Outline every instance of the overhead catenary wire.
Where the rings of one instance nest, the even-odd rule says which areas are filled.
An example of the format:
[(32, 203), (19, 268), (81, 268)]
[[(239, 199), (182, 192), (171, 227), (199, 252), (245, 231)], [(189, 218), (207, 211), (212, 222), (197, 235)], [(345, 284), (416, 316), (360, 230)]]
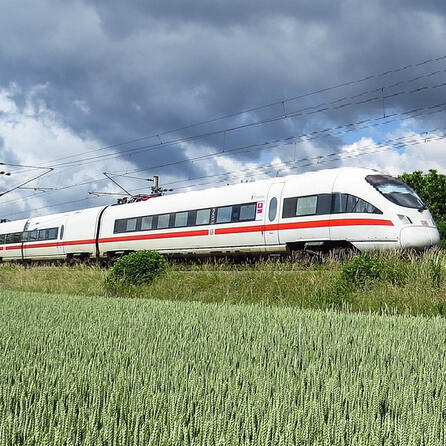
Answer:
[[(446, 59), (445, 55), (440, 57), (428, 59), (417, 63), (407, 65), (368, 76), (310, 92), (282, 100), (244, 110), (240, 112), (222, 116), (190, 125), (174, 130), (155, 134), (150, 137), (157, 137), (183, 129), (192, 127), (234, 116), (259, 110), (281, 104), (320, 93), (326, 92), (338, 88), (369, 80), (375, 78), (380, 78), (392, 73), (401, 72), (408, 69), (422, 66), (432, 62), (440, 61)], [(425, 78), (434, 76), (445, 72), (446, 70), (436, 70), (431, 72), (422, 74), (421, 75), (389, 84), (383, 87), (387, 89), (394, 88), (405, 83), (410, 83)], [(441, 83), (433, 86), (423, 86), (407, 91), (411, 94), (425, 90), (428, 88), (437, 88), (445, 85), (445, 83)], [(349, 98), (345, 97), (347, 96), (326, 102), (338, 108), (343, 108), (349, 104), (336, 104)], [(314, 110), (309, 113), (321, 112), (326, 110), (316, 109), (327, 103), (323, 103), (308, 107), (301, 110)], [(60, 188), (56, 190), (64, 190), (72, 187), (81, 186), (99, 180), (90, 180), (85, 182)], [(361, 92), (357, 94), (350, 96), (350, 98), (357, 98), (375, 91), (379, 90), (379, 88)], [(386, 99), (403, 93), (402, 91), (391, 95), (387, 95)], [(369, 101), (377, 99), (373, 98), (369, 98), (365, 101), (359, 101), (360, 104)], [(149, 137), (142, 137), (131, 141), (138, 141), (149, 138)], [(88, 153), (93, 153), (106, 148), (85, 152)], [(284, 110), (287, 118), (292, 116)], [(166, 145), (164, 141), (160, 140), (160, 145)], [(229, 129), (223, 129), (219, 132), (227, 132)], [(33, 194), (23, 199), (26, 199), (38, 194)], [(119, 157), (123, 155), (119, 153), (115, 155)], [(117, 144), (123, 146), (126, 142)], [(6, 205), (11, 202), (5, 202), (4, 205)], [(63, 157), (66, 159), (73, 156)], [(187, 159), (182, 162), (187, 162)]]
[[(240, 172), (255, 174), (262, 170), (275, 170), (286, 167), (306, 161), (312, 162), (316, 162), (319, 160), (333, 159), (344, 152), (333, 152), (328, 154), (321, 155), (310, 157), (305, 157), (295, 160), (286, 161), (278, 163), (272, 162), (265, 166), (255, 166), (255, 173), (253, 167), (228, 171), (221, 174), (213, 174), (192, 178), (185, 180), (178, 180), (164, 183), (169, 186), (173, 186), (182, 182), (208, 178), (214, 178), (220, 176), (231, 176), (235, 173)], [(445, 135), (435, 135), (423, 137), (421, 141), (417, 139), (417, 135), (412, 134), (398, 137), (386, 140), (386, 141), (369, 144), (365, 146), (358, 146), (354, 152), (365, 151), (365, 154), (376, 153), (367, 151), (369, 149), (379, 147), (383, 147), (387, 150), (391, 150), (397, 148), (403, 148), (406, 146), (411, 146), (443, 139), (446, 137)], [(433, 129), (428, 133), (435, 131), (446, 129), (446, 127)], [(353, 152), (345, 152), (346, 158), (348, 154)], [(191, 187), (188, 185), (183, 187), (186, 188)], [(179, 190), (179, 187), (174, 190)]]
[[(163, 168), (187, 162), (195, 162), (213, 157), (228, 155), (234, 152), (239, 152), (256, 149), (263, 150), (284, 147), (299, 140), (305, 141), (327, 136), (338, 136), (345, 133), (368, 128), (372, 128), (381, 125), (386, 125), (393, 122), (411, 119), (418, 117), (446, 111), (446, 102), (442, 102), (437, 104), (421, 107), (406, 111), (392, 114), (385, 117), (371, 118), (329, 128), (322, 129), (307, 133), (291, 136), (281, 139), (276, 139), (256, 144), (252, 144), (233, 148), (226, 148), (225, 150), (173, 162), (155, 165), (145, 168), (129, 171), (126, 173), (133, 173)], [(106, 179), (102, 176), (78, 183), (56, 188), (52, 191), (40, 192), (30, 195), (24, 198), (27, 199), (44, 193), (48, 193), (60, 191), (104, 181)], [(24, 200), (19, 198), (2, 203), (1, 208), (16, 202)], [(118, 177), (119, 174), (112, 174)], [(334, 129), (336, 133), (331, 133)]]
[[(156, 150), (162, 147), (164, 149), (182, 143), (189, 142), (193, 140), (210, 137), (265, 124), (276, 122), (281, 120), (307, 116), (329, 111), (337, 110), (354, 105), (360, 105), (377, 101), (381, 101), (382, 97), (379, 94), (370, 98), (358, 101), (341, 104), (335, 104), (325, 103), (292, 111), (265, 119), (242, 124), (222, 129), (215, 130), (195, 135), (182, 137), (129, 149), (117, 153), (115, 152), (108, 154), (85, 158), (79, 160), (60, 163), (52, 164), (53, 168), (67, 167), (73, 165), (80, 166), (94, 162), (124, 157), (138, 153)], [(387, 99), (409, 94), (413, 94), (436, 88), (446, 87), (446, 82), (442, 82), (434, 85), (425, 85), (412, 90), (410, 89), (403, 90), (384, 96), (384, 99)], [(311, 109), (316, 108), (316, 110), (308, 111), (309, 107)], [(376, 92), (382, 91), (380, 87)]]
[[(444, 59), (446, 56), (426, 60), (417, 64), (407, 65), (403, 67), (369, 76), (352, 82), (359, 82), (393, 72), (397, 72), (414, 66), (419, 66), (430, 62)], [(387, 89), (400, 85), (404, 83), (409, 83), (427, 77), (446, 72), (446, 70), (438, 70), (394, 83), (386, 86)], [(425, 90), (429, 88), (437, 88), (446, 85), (446, 82), (430, 86), (424, 86), (407, 91), (399, 92), (384, 97), (383, 99), (393, 97), (405, 93), (413, 93)], [(159, 144), (131, 149), (132, 153), (141, 151), (145, 151), (158, 148), (162, 145), (167, 145), (176, 144), (180, 141), (178, 139), (173, 141), (161, 142)], [(322, 89), (307, 94), (265, 105), (260, 108), (289, 101), (308, 95), (326, 90)], [(341, 100), (348, 99), (347, 96), (336, 100), (308, 107), (303, 110), (313, 109), (328, 104), (335, 104)], [(296, 116), (296, 112), (292, 112), (282, 116), (276, 117), (263, 121), (265, 122), (273, 120), (290, 118)], [(351, 98), (356, 98), (367, 93), (381, 91), (383, 87), (371, 90), (368, 90), (350, 97)], [(127, 153), (118, 153), (106, 155), (109, 158), (124, 157)], [(374, 97), (363, 101), (356, 102), (356, 104), (374, 101), (381, 99), (378, 97)], [(206, 135), (215, 134), (215, 132), (201, 135), (195, 135), (186, 139), (202, 137)], [(217, 133), (232, 131), (235, 128), (228, 128), (217, 131)], [(326, 109), (319, 109), (308, 113), (311, 114), (326, 111)], [(334, 108), (342, 108), (351, 104), (340, 104)], [(257, 125), (261, 122), (255, 122), (246, 125)], [(338, 87), (328, 87), (328, 89), (337, 88)], [(74, 161), (75, 164), (78, 165), (78, 161)], [(259, 107), (254, 108), (259, 110)], [(139, 140), (144, 139), (139, 137)], [(87, 161), (94, 161), (89, 159)]]
[[(396, 148), (400, 148), (408, 146), (412, 146), (446, 139), (446, 134), (442, 134), (422, 139), (416, 139), (412, 142), (401, 142), (393, 146), (386, 146), (385, 142), (369, 145), (374, 149), (369, 151), (363, 150), (360, 146), (354, 151), (334, 154), (322, 155), (318, 156), (313, 159), (309, 158), (307, 164), (301, 165), (294, 165), (307, 159), (285, 162), (274, 165), (265, 166), (264, 169), (271, 169), (275, 170), (279, 167), (281, 168), (289, 166), (289, 170), (300, 169), (310, 166), (334, 162), (339, 160), (353, 158), (391, 150)], [(26, 214), (44, 209), (49, 209), (70, 204), (79, 203), (100, 198), (102, 197), (87, 197), (82, 199), (49, 204), (38, 208), (34, 208), (12, 214), (8, 214), (8, 217)], [(207, 183), (184, 186), (176, 189), (176, 191), (183, 189), (190, 189), (194, 187), (198, 187), (211, 184), (218, 184), (227, 181), (227, 179)], [(147, 189), (136, 189), (129, 191), (133, 193)], [(173, 183), (166, 183), (166, 185), (172, 185)], [(402, 139), (400, 137), (393, 140)]]
[[(338, 136), (350, 132), (368, 128), (373, 128), (379, 125), (386, 125), (393, 122), (397, 122), (411, 119), (417, 117), (446, 111), (446, 101), (435, 106), (437, 110), (432, 110), (432, 106), (424, 108), (419, 108), (409, 111), (388, 115), (385, 117), (367, 119), (345, 125), (328, 128), (285, 138), (268, 141), (261, 143), (253, 144), (222, 150), (208, 154), (148, 167), (133, 170), (123, 174), (113, 173), (113, 176), (133, 178), (127, 174), (129, 174), (167, 167), (189, 162), (195, 162), (223, 156), (236, 152), (244, 154), (256, 149), (268, 150), (272, 148), (277, 148), (286, 145), (293, 144), (299, 141), (308, 141), (316, 139), (322, 136)], [(414, 114), (417, 110), (419, 113), (422, 109), (431, 111)], [(406, 116), (398, 119), (389, 119), (397, 116)], [(340, 130), (334, 133), (333, 130)]]
[[(365, 147), (360, 147), (350, 152), (339, 152), (307, 158), (303, 158), (293, 161), (287, 161), (279, 163), (271, 163), (266, 166), (256, 167), (254, 173), (253, 168), (242, 169), (231, 171), (216, 175), (210, 175), (192, 178), (184, 181), (190, 181), (199, 179), (212, 178), (223, 176), (235, 178), (246, 178), (245, 173), (233, 176), (234, 173), (242, 171), (258, 175), (260, 170), (265, 170), (265, 172), (260, 172), (261, 175), (271, 177), (266, 171), (273, 170), (278, 171), (286, 167), (288, 170), (301, 169), (309, 166), (313, 166), (330, 162), (346, 159), (359, 157), (387, 151), (397, 148), (401, 148), (407, 145), (417, 145), (434, 141), (445, 139), (446, 135), (441, 136), (431, 137), (421, 141), (417, 140), (411, 143), (403, 142), (390, 147), (385, 146), (385, 144), (375, 144), (369, 145), (375, 150), (361, 150)], [(229, 181), (227, 179), (215, 180), (208, 182), (176, 187), (175, 191), (208, 185), (218, 184)], [(165, 184), (170, 186), (183, 181), (165, 182)], [(131, 192), (139, 192), (146, 189), (136, 189)], [(309, 163), (295, 165), (295, 164), (305, 161)]]
[(1, 197), (18, 189), (48, 174), (55, 169), (49, 167), (35, 166), (18, 164), (14, 163), (10, 163), (0, 162), (0, 165), (4, 166), (24, 168), (30, 168), (34, 170), (45, 170), (45, 172), (39, 174), (31, 178), (21, 182), (21, 183), (10, 188), (5, 191), (0, 192), (0, 197)]
[[(249, 126), (260, 125), (264, 123), (273, 122), (280, 119), (295, 117), (297, 112), (301, 112), (327, 105), (331, 105), (335, 108), (343, 108), (349, 105), (356, 105), (381, 99), (381, 96), (368, 99), (364, 101), (358, 101), (354, 104), (350, 104), (334, 105), (338, 102), (349, 98), (345, 97), (304, 108), (293, 112), (289, 112), (263, 121), (258, 121), (240, 126), (231, 127), (212, 132), (187, 137), (187, 139), (194, 139), (232, 131)], [(344, 83), (311, 92), (265, 105), (253, 108), (240, 112), (231, 115), (235, 116), (257, 110), (292, 101), (301, 98), (344, 86), (360, 82), (392, 73), (398, 72), (409, 68), (423, 65), (430, 62), (446, 59), (446, 56), (439, 57), (426, 60), (417, 64), (412, 64), (392, 70), (371, 75), (357, 80)], [(438, 70), (401, 81), (385, 86), (366, 91), (350, 96), (350, 100), (369, 93), (375, 93), (380, 92), (383, 88), (388, 89), (405, 83), (409, 83), (423, 78), (446, 72), (446, 70)], [(173, 144), (180, 141), (176, 139), (171, 141), (160, 141), (159, 143), (128, 150), (130, 151), (146, 149)], [(434, 88), (445, 85), (444, 83), (434, 86), (426, 86), (410, 91), (400, 92), (390, 95), (384, 96), (385, 99), (405, 93), (413, 93), (422, 91), (428, 88)], [(94, 159), (101, 159), (105, 157), (112, 157), (121, 156), (127, 152), (122, 152), (103, 155), (96, 157), (85, 159), (85, 161), (91, 161)], [(126, 141), (118, 144), (98, 149), (85, 152), (86, 153), (93, 153), (108, 148), (125, 145)], [(61, 163), (51, 166), (53, 167), (60, 167), (64, 165), (78, 164), (81, 160)], [(150, 136), (138, 138), (128, 142), (133, 142), (160, 136), (162, 134), (158, 133)], [(52, 161), (76, 157), (80, 155), (75, 155), (57, 159)], [(199, 123), (190, 125), (185, 127), (191, 127), (200, 125), (210, 120)], [(308, 112), (308, 114), (318, 113), (326, 110), (326, 109)], [(177, 130), (163, 132), (166, 134), (172, 133)], [(218, 120), (222, 118), (214, 118)]]
[[(344, 87), (355, 85), (369, 80), (381, 78), (388, 75), (402, 72), (411, 68), (418, 68), (427, 64), (441, 61), (446, 59), (446, 55), (426, 59), (420, 62), (414, 63), (375, 73), (357, 79), (344, 82), (320, 89), (315, 90), (291, 97), (258, 106), (253, 107), (240, 111), (223, 115), (198, 122), (167, 131), (154, 133), (150, 135), (145, 136), (126, 141), (113, 144), (84, 152), (83, 154), (95, 153), (152, 138), (159, 138), (168, 134), (189, 129), (195, 127), (234, 117), (268, 108), (305, 98), (324, 93)], [(438, 70), (430, 73), (421, 75), (409, 80), (411, 82), (443, 72), (445, 70)], [(82, 154), (76, 154), (61, 158), (56, 159), (47, 162), (52, 162), (75, 157), (82, 155)], [(383, 88), (389, 88), (400, 85), (401, 81), (395, 84)], [(364, 94), (364, 92), (358, 95)]]

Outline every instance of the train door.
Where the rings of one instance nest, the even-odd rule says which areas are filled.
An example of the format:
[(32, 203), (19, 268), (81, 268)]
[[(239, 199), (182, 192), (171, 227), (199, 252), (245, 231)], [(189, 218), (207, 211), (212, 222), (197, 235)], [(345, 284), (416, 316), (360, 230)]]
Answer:
[(65, 230), (65, 226), (68, 219), (66, 216), (60, 223), (58, 234), (59, 243), (58, 244), (58, 251), (57, 253), (59, 257), (64, 257), (65, 253), (64, 242)]
[(23, 255), (24, 259), (55, 259), (63, 257), (63, 249), (62, 242), (64, 238), (64, 225), (66, 218), (63, 216), (50, 216), (36, 219), (32, 219), (28, 222), (23, 247)]
[(281, 208), (281, 200), (284, 183), (275, 183), (270, 186), (266, 203), (266, 208), (264, 223), (265, 221), (265, 232), (264, 230), (265, 245), (278, 245), (280, 241), (279, 232), (278, 228), (280, 216)]
[(30, 220), (27, 220), (24, 227), (23, 231), (22, 240), (22, 245), (21, 252), (22, 260), (26, 259), (25, 258), (25, 250), (26, 242), (28, 238), (28, 231), (30, 223)]

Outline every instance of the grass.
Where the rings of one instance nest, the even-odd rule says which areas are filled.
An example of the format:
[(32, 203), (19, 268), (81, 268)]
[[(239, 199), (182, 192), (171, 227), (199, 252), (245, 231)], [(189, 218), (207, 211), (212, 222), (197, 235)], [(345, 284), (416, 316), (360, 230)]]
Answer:
[[(442, 445), (446, 443), (446, 395), (444, 380), (446, 321), (442, 318), (380, 316), (375, 314), (354, 314), (276, 306), (188, 302), (92, 297), (0, 291), (0, 351), (3, 357), (0, 372), (0, 446), (19, 445), (298, 445), (406, 445), (417, 444)], [(194, 282), (196, 275), (170, 271), (176, 278), (188, 277), (192, 286), (208, 283), (211, 290), (217, 285), (209, 278)], [(105, 273), (97, 269), (79, 268), (70, 272), (82, 278), (102, 277)], [(229, 275), (213, 271), (202, 273), (225, 283)], [(291, 276), (280, 273), (279, 285)], [(49, 279), (55, 269), (42, 269)], [(69, 272), (63, 270), (63, 277), (69, 280)], [(153, 288), (161, 293), (160, 282)], [(28, 286), (37, 286), (27, 279)]]
[(263, 303), (268, 305), (293, 306), (318, 309), (341, 308), (353, 311), (373, 311), (378, 313), (441, 316), (446, 315), (446, 252), (433, 250), (421, 256), (393, 253), (373, 255), (373, 261), (388, 271), (387, 275), (397, 275), (403, 278), (397, 282), (385, 280), (366, 281), (364, 286), (354, 286), (342, 280), (343, 272), (346, 268), (341, 262), (328, 258), (320, 264), (304, 262), (263, 262), (241, 264), (213, 263), (198, 265), (173, 264), (166, 275), (155, 280), (151, 285), (118, 287), (113, 294), (104, 287), (107, 270), (92, 266), (67, 267), (63, 266), (40, 266), (26, 267), (18, 265), (0, 265), (0, 289), (61, 294), (155, 298), (161, 300), (242, 303)]

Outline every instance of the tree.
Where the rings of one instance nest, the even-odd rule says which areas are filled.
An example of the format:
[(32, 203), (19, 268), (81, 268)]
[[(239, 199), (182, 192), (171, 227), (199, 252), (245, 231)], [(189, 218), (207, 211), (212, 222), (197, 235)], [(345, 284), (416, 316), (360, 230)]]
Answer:
[(441, 241), (442, 247), (446, 248), (446, 175), (440, 174), (435, 170), (430, 169), (428, 174), (420, 171), (415, 171), (411, 173), (405, 173), (399, 177), (404, 182), (414, 189), (426, 203), (430, 210), (436, 222), (441, 235)]

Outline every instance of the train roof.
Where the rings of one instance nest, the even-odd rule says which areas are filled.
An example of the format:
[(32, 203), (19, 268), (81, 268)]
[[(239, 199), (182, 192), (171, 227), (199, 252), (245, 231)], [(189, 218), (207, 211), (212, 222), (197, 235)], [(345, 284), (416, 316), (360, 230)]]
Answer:
[(296, 174), (270, 178), (266, 179), (243, 183), (229, 184), (193, 191), (188, 191), (174, 194), (166, 195), (157, 198), (177, 197), (187, 195), (189, 196), (198, 194), (209, 193), (224, 191), (231, 191), (235, 192), (239, 189), (243, 189), (250, 185), (265, 186), (276, 183), (281, 183), (285, 181), (296, 180), (313, 180), (314, 178), (323, 176), (333, 179), (341, 175), (356, 176), (364, 177), (370, 174), (375, 174), (380, 172), (372, 169), (362, 168), (344, 167), (342, 168), (338, 168), (324, 169)]
[(5, 234), (18, 232), (22, 232), (27, 221), (27, 219), (20, 219), (22, 220), (9, 221), (1, 223), (0, 224), (0, 234)]
[[(329, 177), (333, 179), (341, 175), (356, 176), (364, 176), (374, 173), (379, 173), (375, 170), (363, 168), (346, 167), (338, 168), (325, 169), (298, 174), (276, 177), (250, 182), (224, 185), (195, 191), (189, 191), (171, 194), (153, 198), (150, 200), (181, 200), (181, 198), (186, 196), (190, 198), (203, 194), (219, 194), (226, 192), (237, 194), (238, 191), (246, 190), (246, 188), (255, 185), (260, 190), (267, 188), (269, 184), (287, 181), (300, 180), (316, 181), (315, 177)], [(13, 232), (18, 228), (22, 227), (22, 230), (28, 220), (39, 218), (46, 218), (50, 217), (55, 218), (67, 216), (76, 213), (97, 209), (98, 213), (104, 206), (75, 210), (62, 213), (48, 214), (15, 221), (0, 223), (0, 233)], [(133, 206), (142, 202), (134, 202), (115, 206)]]

